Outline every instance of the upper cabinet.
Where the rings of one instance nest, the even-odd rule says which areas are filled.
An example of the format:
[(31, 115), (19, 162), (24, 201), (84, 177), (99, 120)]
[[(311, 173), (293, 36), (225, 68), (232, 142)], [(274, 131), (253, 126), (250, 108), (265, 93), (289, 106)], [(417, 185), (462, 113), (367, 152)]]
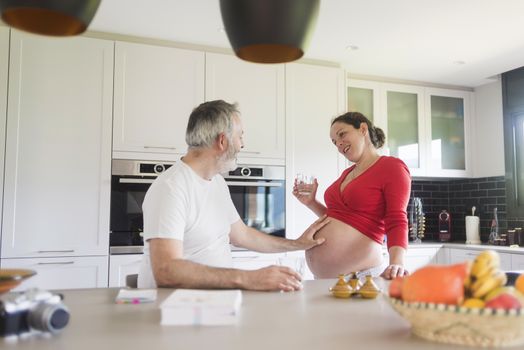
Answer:
[(116, 42), (115, 51), (114, 108), (113, 141), (113, 157), (157, 160), (176, 160), (176, 154), (185, 153), (187, 149), (185, 134), (188, 120), (191, 110), (204, 101), (204, 52), (194, 51), (175, 48), (123, 42)]
[(12, 30), (11, 35), (9, 86), (5, 170), (3, 228), (1, 251), (2, 258), (96, 255), (107, 255), (109, 240), (109, 205), (111, 168), (111, 130), (113, 79), (113, 41), (81, 37), (58, 39), (26, 34)]
[(471, 92), (458, 90), (429, 88), (418, 86), (354, 80), (349, 79), (348, 84), (348, 106), (350, 111), (361, 111), (372, 119), (377, 126), (382, 128), (386, 134), (386, 144), (382, 152), (400, 158), (408, 165), (412, 176), (443, 177), (466, 177), (471, 175), (471, 169), (469, 152), (470, 108), (473, 96)]
[(284, 94), (285, 74), (284, 65), (255, 64), (243, 61), (231, 55), (211, 53), (206, 53), (206, 100), (222, 99), (230, 103), (237, 102), (241, 113), (244, 131), (244, 147), (239, 155), (240, 162), (272, 164), (284, 164), (285, 154), (285, 109)]
[(471, 130), (470, 123), (470, 92), (439, 89), (426, 89), (426, 105), (428, 109), (426, 119), (428, 125), (426, 125), (426, 131), (430, 138), (431, 142), (429, 146), (429, 170), (430, 174), (435, 173), (445, 176), (458, 177), (464, 177), (470, 175), (470, 168), (469, 164), (470, 158), (468, 155), (469, 147), (468, 143), (469, 139), (466, 134), (466, 130)]

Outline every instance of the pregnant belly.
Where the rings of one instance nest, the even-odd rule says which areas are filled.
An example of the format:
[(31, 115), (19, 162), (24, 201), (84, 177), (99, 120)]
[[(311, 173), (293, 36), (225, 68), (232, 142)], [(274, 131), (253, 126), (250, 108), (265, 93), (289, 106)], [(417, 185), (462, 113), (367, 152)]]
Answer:
[(334, 218), (330, 218), (330, 223), (316, 233), (316, 237), (323, 237), (327, 240), (321, 245), (306, 251), (306, 259), (309, 267), (315, 278), (333, 278), (340, 274), (346, 274), (352, 272), (360, 271), (380, 265), (382, 261), (382, 246), (352, 227)]

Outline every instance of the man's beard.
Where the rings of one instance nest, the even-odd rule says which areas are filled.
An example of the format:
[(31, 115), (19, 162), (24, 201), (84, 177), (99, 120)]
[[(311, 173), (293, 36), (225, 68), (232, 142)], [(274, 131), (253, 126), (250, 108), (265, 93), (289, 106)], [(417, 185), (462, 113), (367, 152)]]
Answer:
[(224, 173), (226, 172), (235, 170), (237, 167), (237, 153), (232, 145), (231, 144), (226, 153), (219, 157), (219, 166), (220, 170), (219, 173)]

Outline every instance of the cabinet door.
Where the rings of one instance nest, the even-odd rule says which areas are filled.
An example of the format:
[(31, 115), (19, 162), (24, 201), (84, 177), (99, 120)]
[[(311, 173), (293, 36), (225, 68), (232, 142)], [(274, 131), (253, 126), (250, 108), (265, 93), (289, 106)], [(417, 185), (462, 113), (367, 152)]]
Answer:
[(23, 282), (15, 291), (24, 290), (30, 288), (53, 289), (101, 288), (107, 288), (108, 280), (108, 256), (99, 257), (76, 257), (21, 259), (1, 259), (0, 264), (2, 268), (17, 268), (30, 269), (36, 271), (36, 275)]
[(469, 139), (467, 131), (471, 129), (470, 125), (469, 116), (470, 93), (463, 91), (455, 91), (439, 89), (426, 89), (427, 121), (427, 131), (429, 146), (429, 158), (428, 171), (435, 176), (447, 176), (464, 177), (469, 175)]
[(130, 274), (138, 274), (143, 255), (141, 254), (133, 254), (131, 255), (110, 255), (109, 280), (109, 287), (122, 287), (126, 286), (126, 276)]
[(312, 174), (318, 179), (319, 185), (317, 193), (317, 199), (322, 202), (325, 189), (338, 178), (345, 163), (345, 159), (339, 155), (329, 136), (331, 119), (344, 111), (346, 104), (344, 71), (338, 68), (295, 63), (286, 65), (286, 113), (287, 117), (286, 152), (286, 180), (287, 184), (286, 203), (286, 236), (290, 238), (297, 238), (317, 217), (295, 199), (291, 193), (294, 178), (298, 172)]
[(407, 270), (411, 273), (422, 267), (423, 267), (429, 264), (437, 264), (437, 256), (438, 248), (409, 248), (405, 256), (405, 266)]
[(524, 254), (511, 254), (511, 271), (515, 271), (517, 272), (524, 273)]
[[(204, 101), (204, 52), (132, 43), (115, 42), (115, 78), (113, 148), (115, 158), (158, 159), (175, 160), (175, 156), (162, 158), (161, 154), (185, 153), (187, 149), (185, 141), (185, 132), (191, 110)], [(130, 154), (125, 152), (135, 152)]]
[[(459, 249), (450, 248), (450, 264), (454, 264), (459, 263), (466, 261), (473, 261), (477, 255), (481, 252), (481, 250)], [(499, 251), (501, 269), (505, 271), (510, 271), (512, 268), (512, 258), (510, 253), (500, 253)]]
[(415, 87), (411, 87), (400, 85), (388, 84), (384, 85), (382, 98), (385, 102), (386, 127), (385, 132), (387, 136), (385, 150), (386, 154), (402, 159), (410, 169), (411, 175), (416, 176), (423, 175), (426, 164), (424, 163), (426, 150), (423, 138), (424, 132), (424, 89)]
[(285, 256), (285, 254), (267, 254), (249, 251), (232, 251), (233, 264), (233, 268), (249, 270), (253, 270), (258, 269), (272, 265), (278, 265), (278, 259)]
[[(0, 186), (3, 186), (4, 182), (4, 164), (5, 146), (6, 124), (7, 102), (7, 93), (9, 49), (9, 28), (5, 27), (0, 27), (0, 140), (4, 140), (0, 144)], [(3, 191), (0, 191), (0, 213), (2, 213), (3, 199)], [(0, 236), (1, 238), (2, 226), (2, 219), (0, 215)]]
[(107, 255), (109, 236), (109, 208), (111, 165), (111, 120), (113, 45), (110, 41), (81, 37), (57, 39), (25, 34), (12, 30), (11, 39), (6, 151), (2, 248), (2, 257), (34, 257), (68, 255)]
[[(244, 149), (239, 153), (240, 158), (255, 158), (278, 159), (283, 161), (285, 157), (285, 142), (284, 77), (284, 65), (278, 65), (256, 64), (243, 61), (234, 56), (211, 53), (206, 53), (206, 100), (222, 99), (230, 103), (237, 102), (242, 116), (244, 131)], [(253, 163), (253, 161), (240, 159), (241, 162)]]
[(363, 114), (375, 124), (376, 126), (383, 127), (380, 110), (381, 101), (380, 90), (381, 84), (376, 82), (372, 82), (359, 80), (349, 79), (347, 83), (347, 112), (359, 112)]

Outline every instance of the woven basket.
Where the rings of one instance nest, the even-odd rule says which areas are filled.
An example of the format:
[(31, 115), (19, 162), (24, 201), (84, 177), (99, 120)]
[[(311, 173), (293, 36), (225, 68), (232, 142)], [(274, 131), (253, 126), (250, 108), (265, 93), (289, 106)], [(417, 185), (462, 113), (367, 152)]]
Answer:
[(413, 334), (428, 340), (445, 343), (482, 347), (488, 347), (511, 346), (524, 344), (524, 308), (516, 310), (507, 310), (483, 308), (481, 309), (467, 308), (449, 305), (426, 303), (410, 303), (394, 298), (386, 297), (394, 309), (402, 316), (410, 322)]

